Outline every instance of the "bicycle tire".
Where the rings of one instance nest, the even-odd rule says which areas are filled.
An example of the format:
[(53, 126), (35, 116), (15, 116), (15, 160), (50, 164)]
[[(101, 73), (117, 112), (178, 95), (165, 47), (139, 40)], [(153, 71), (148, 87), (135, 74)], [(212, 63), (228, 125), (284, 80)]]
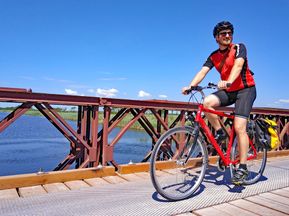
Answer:
[[(186, 199), (193, 195), (196, 190), (198, 189), (204, 178), (208, 162), (208, 152), (200, 134), (194, 135), (194, 127), (183, 126), (185, 127), (178, 127), (170, 129), (161, 136), (154, 147), (150, 163), (150, 174), (153, 185), (158, 193), (165, 198), (172, 201), (176, 201)], [(186, 164), (183, 163), (187, 159), (189, 151), (191, 153)]]
[[(266, 166), (267, 158), (267, 150), (264, 144), (260, 142), (253, 141), (255, 147), (257, 151), (258, 156), (257, 157), (250, 160), (247, 160), (248, 176), (244, 181), (243, 185), (248, 185), (256, 183), (261, 177), (263, 173)], [(232, 161), (236, 160), (239, 156), (238, 143), (236, 136), (232, 147), (231, 156)], [(254, 153), (250, 144), (247, 156), (250, 156)], [(236, 170), (236, 166), (230, 166), (231, 171), (232, 175)]]

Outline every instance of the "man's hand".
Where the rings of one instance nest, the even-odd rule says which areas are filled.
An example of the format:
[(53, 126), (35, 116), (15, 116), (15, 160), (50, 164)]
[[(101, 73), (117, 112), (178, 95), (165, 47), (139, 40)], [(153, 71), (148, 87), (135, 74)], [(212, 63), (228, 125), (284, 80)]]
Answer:
[(188, 94), (188, 90), (192, 87), (188, 86), (190, 87), (183, 87), (182, 90), (182, 94), (187, 95)]
[(227, 81), (221, 80), (220, 82), (219, 80), (218, 87), (220, 89), (226, 89), (230, 87), (231, 85), (231, 83)]

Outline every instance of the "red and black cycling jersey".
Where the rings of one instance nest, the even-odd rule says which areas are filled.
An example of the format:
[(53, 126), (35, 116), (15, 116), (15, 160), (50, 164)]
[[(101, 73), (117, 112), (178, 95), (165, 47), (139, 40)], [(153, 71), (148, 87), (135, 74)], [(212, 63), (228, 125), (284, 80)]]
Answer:
[(231, 44), (227, 49), (223, 50), (219, 49), (211, 53), (207, 60), (204, 64), (203, 66), (208, 66), (211, 70), (214, 66), (218, 72), (219, 72), (221, 76), (221, 80), (228, 80), (230, 74), (234, 64), (235, 59), (239, 58), (243, 58), (245, 61), (241, 71), (239, 75), (229, 88), (225, 90), (230, 92), (235, 91), (253, 86), (255, 85), (253, 74), (250, 70), (248, 65), (247, 54), (246, 48), (244, 44), (240, 43), (241, 44)]

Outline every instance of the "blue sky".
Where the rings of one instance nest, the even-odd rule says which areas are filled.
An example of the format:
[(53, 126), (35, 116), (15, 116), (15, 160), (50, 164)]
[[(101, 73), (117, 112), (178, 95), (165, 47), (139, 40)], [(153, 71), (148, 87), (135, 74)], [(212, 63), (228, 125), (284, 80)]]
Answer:
[[(254, 71), (258, 94), (254, 107), (272, 107), (289, 108), (288, 69), (287, 65), (289, 58), (289, 0), (261, 1), (257, 0), (225, 1), (204, 0), (200, 1), (188, 0), (46, 0), (0, 0), (0, 72), (1, 76), (0, 87), (9, 87), (30, 88), (35, 92), (67, 94), (135, 99), (162, 99), (182, 101), (189, 99), (180, 93), (182, 87), (188, 85), (208, 56), (213, 50), (217, 49), (217, 45), (212, 35), (212, 29), (217, 22), (224, 20), (230, 20), (235, 26), (234, 43), (242, 42), (247, 46), (249, 66)], [(210, 81), (218, 82), (220, 75), (213, 69), (202, 83), (205, 84)]]

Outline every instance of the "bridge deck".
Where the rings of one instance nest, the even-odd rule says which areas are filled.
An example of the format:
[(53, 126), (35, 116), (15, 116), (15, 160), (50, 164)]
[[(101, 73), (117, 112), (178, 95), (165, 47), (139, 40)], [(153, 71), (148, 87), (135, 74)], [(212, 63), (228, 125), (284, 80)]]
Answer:
[(276, 158), (269, 158), (263, 177), (259, 183), (244, 187), (235, 187), (230, 183), (228, 172), (224, 173), (220, 173), (214, 166), (210, 166), (204, 181), (199, 190), (194, 197), (183, 201), (175, 202), (168, 202), (156, 193), (150, 181), (149, 173), (140, 173), (117, 176), (111, 176), (100, 178), (86, 179), (82, 181), (71, 181), (63, 183), (56, 183), (39, 186), (28, 187), (16, 189), (4, 190), (0, 191), (0, 215), (234, 215), (238, 214), (247, 215), (289, 215), (289, 156)]

